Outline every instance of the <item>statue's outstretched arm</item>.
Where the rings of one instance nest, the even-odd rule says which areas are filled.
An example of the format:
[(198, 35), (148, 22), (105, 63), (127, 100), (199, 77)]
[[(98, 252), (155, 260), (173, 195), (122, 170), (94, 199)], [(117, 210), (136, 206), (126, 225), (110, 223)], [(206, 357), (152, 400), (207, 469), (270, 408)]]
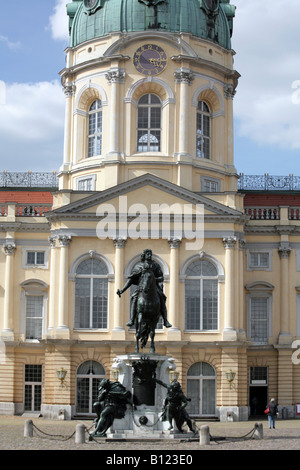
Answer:
[(124, 286), (121, 290), (119, 289), (117, 290), (117, 294), (120, 298), (121, 296), (121, 294), (125, 292), (132, 284), (132, 279), (128, 279), (128, 280)]

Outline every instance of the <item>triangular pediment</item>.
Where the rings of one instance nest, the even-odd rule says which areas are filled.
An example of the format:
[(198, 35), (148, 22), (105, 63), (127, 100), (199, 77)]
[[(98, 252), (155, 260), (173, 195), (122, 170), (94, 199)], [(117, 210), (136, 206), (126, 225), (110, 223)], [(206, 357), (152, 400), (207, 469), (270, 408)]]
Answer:
[(62, 217), (78, 216), (81, 214), (96, 214), (99, 205), (104, 204), (111, 204), (118, 210), (120, 199), (126, 195), (127, 203), (127, 208), (137, 203), (146, 206), (149, 211), (153, 205), (166, 203), (170, 206), (177, 204), (182, 206), (188, 204), (194, 206), (199, 205), (203, 206), (205, 216), (220, 216), (232, 218), (239, 218), (244, 214), (238, 211), (213, 200), (201, 194), (193, 192), (150, 174), (146, 174), (121, 184), (100, 192), (96, 192), (88, 196), (56, 209), (50, 214), (50, 218), (57, 217)]

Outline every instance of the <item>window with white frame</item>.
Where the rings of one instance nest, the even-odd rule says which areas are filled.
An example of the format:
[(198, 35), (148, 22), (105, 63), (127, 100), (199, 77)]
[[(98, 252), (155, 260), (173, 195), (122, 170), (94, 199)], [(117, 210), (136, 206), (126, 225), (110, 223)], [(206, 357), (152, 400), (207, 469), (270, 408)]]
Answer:
[(268, 283), (264, 282), (255, 282), (252, 284), (245, 287), (249, 292), (246, 297), (247, 303), (247, 335), (253, 343), (262, 344), (268, 344), (268, 339), (272, 334), (272, 292), (274, 287)]
[(78, 178), (77, 177), (76, 184), (76, 189), (79, 191), (94, 191), (95, 189), (95, 185), (96, 175), (89, 175), (88, 177), (86, 176)]
[(201, 179), (201, 191), (204, 192), (219, 192), (220, 190), (221, 183), (220, 180), (217, 179), (204, 176), (202, 176)]
[(101, 155), (102, 149), (102, 102), (98, 99), (93, 102), (90, 107), (88, 113), (88, 157), (91, 157)]
[(45, 247), (38, 248), (33, 245), (29, 247), (22, 247), (22, 265), (23, 269), (39, 268), (40, 269), (48, 269), (49, 257), (49, 248), (43, 248)]
[(157, 152), (161, 151), (161, 107), (162, 107), (160, 98), (156, 95), (152, 94), (146, 94), (141, 97), (138, 102), (137, 121), (137, 152)]
[(246, 251), (247, 259), (247, 270), (251, 271), (256, 270), (272, 271), (272, 250), (250, 249)]
[(26, 295), (26, 330), (25, 335), (26, 339), (42, 339), (43, 325), (43, 321), (44, 295)]
[(258, 343), (268, 343), (268, 299), (266, 298), (254, 297), (250, 299), (250, 321), (251, 341)]
[(44, 334), (45, 334), (47, 322), (47, 315), (48, 285), (42, 281), (33, 279), (23, 282), (21, 285), (22, 289), (21, 296), (21, 330), (24, 334), (26, 340), (41, 340)]
[(216, 330), (218, 329), (218, 275), (217, 268), (208, 260), (197, 259), (190, 264), (186, 270), (185, 289), (185, 330), (199, 331)]
[(249, 258), (249, 263), (250, 267), (254, 268), (255, 267), (268, 267), (269, 265), (269, 254), (267, 253), (251, 253), (250, 251)]
[(201, 158), (210, 159), (211, 135), (211, 113), (209, 108), (207, 104), (203, 101), (199, 101), (197, 107), (196, 130), (196, 155)]
[(83, 260), (76, 269), (75, 290), (75, 318), (74, 327), (77, 329), (105, 329), (108, 325), (108, 271), (105, 263), (101, 260), (94, 258)]
[(27, 251), (26, 262), (27, 266), (41, 266), (45, 265), (45, 251)]

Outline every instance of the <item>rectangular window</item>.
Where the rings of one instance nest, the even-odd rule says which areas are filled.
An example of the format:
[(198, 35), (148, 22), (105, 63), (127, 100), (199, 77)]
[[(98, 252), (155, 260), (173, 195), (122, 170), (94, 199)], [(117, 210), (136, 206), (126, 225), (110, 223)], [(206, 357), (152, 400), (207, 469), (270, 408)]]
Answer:
[(269, 253), (256, 253), (250, 252), (249, 267), (256, 268), (268, 268), (269, 266)]
[(87, 178), (89, 179), (83, 179), (79, 181), (78, 182), (78, 190), (81, 191), (90, 191), (92, 190), (92, 186), (93, 180), (92, 178)]
[(27, 295), (26, 298), (26, 339), (42, 339), (43, 314), (43, 309), (44, 297), (42, 296)]
[(187, 279), (185, 285), (186, 319), (186, 330), (197, 330), (199, 331), (214, 330), (218, 329), (218, 281), (214, 279), (201, 279), (203, 280)]
[(250, 313), (251, 317), (250, 321), (251, 335), (251, 341), (258, 343), (262, 343), (264, 344), (268, 342), (268, 329), (269, 325), (268, 316), (268, 298), (262, 298), (251, 298), (251, 309)]
[(26, 264), (29, 265), (37, 266), (41, 266), (45, 265), (45, 252), (43, 251), (27, 251), (27, 255)]

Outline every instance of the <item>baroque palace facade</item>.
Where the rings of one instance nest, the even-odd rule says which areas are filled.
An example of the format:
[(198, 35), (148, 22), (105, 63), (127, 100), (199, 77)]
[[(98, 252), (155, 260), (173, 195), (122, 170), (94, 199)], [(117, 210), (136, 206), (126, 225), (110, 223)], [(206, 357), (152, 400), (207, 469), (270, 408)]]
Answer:
[[(182, 387), (190, 398), (189, 413), (195, 417), (213, 417), (223, 420), (247, 420), (249, 416), (261, 415), (270, 397), (276, 398), (283, 416), (296, 417), (296, 405), (300, 400), (300, 368), (294, 342), (300, 335), (300, 194), (295, 189), (298, 179), (264, 177), (263, 181), (239, 175), (234, 165), (233, 144), (233, 101), (240, 75), (234, 68), (234, 54), (231, 44), (235, 7), (226, 0), (74, 0), (66, 6), (69, 19), (70, 43), (66, 51), (66, 65), (60, 74), (66, 97), (64, 160), (56, 178), (44, 185), (41, 176), (35, 181), (22, 183), (22, 176), (4, 174), (1, 192), (0, 310), (1, 314), (0, 414), (40, 413), (48, 418), (92, 416), (98, 381), (104, 377), (113, 379), (112, 365), (116, 355), (134, 352), (135, 332), (127, 326), (130, 309), (130, 290), (119, 297), (115, 292), (123, 287), (144, 249), (150, 248), (164, 275), (164, 289), (170, 329), (158, 322), (155, 339), (157, 352), (174, 358)], [(198, 208), (202, 214), (202, 236), (197, 238)], [(189, 219), (189, 232), (181, 221)]]

